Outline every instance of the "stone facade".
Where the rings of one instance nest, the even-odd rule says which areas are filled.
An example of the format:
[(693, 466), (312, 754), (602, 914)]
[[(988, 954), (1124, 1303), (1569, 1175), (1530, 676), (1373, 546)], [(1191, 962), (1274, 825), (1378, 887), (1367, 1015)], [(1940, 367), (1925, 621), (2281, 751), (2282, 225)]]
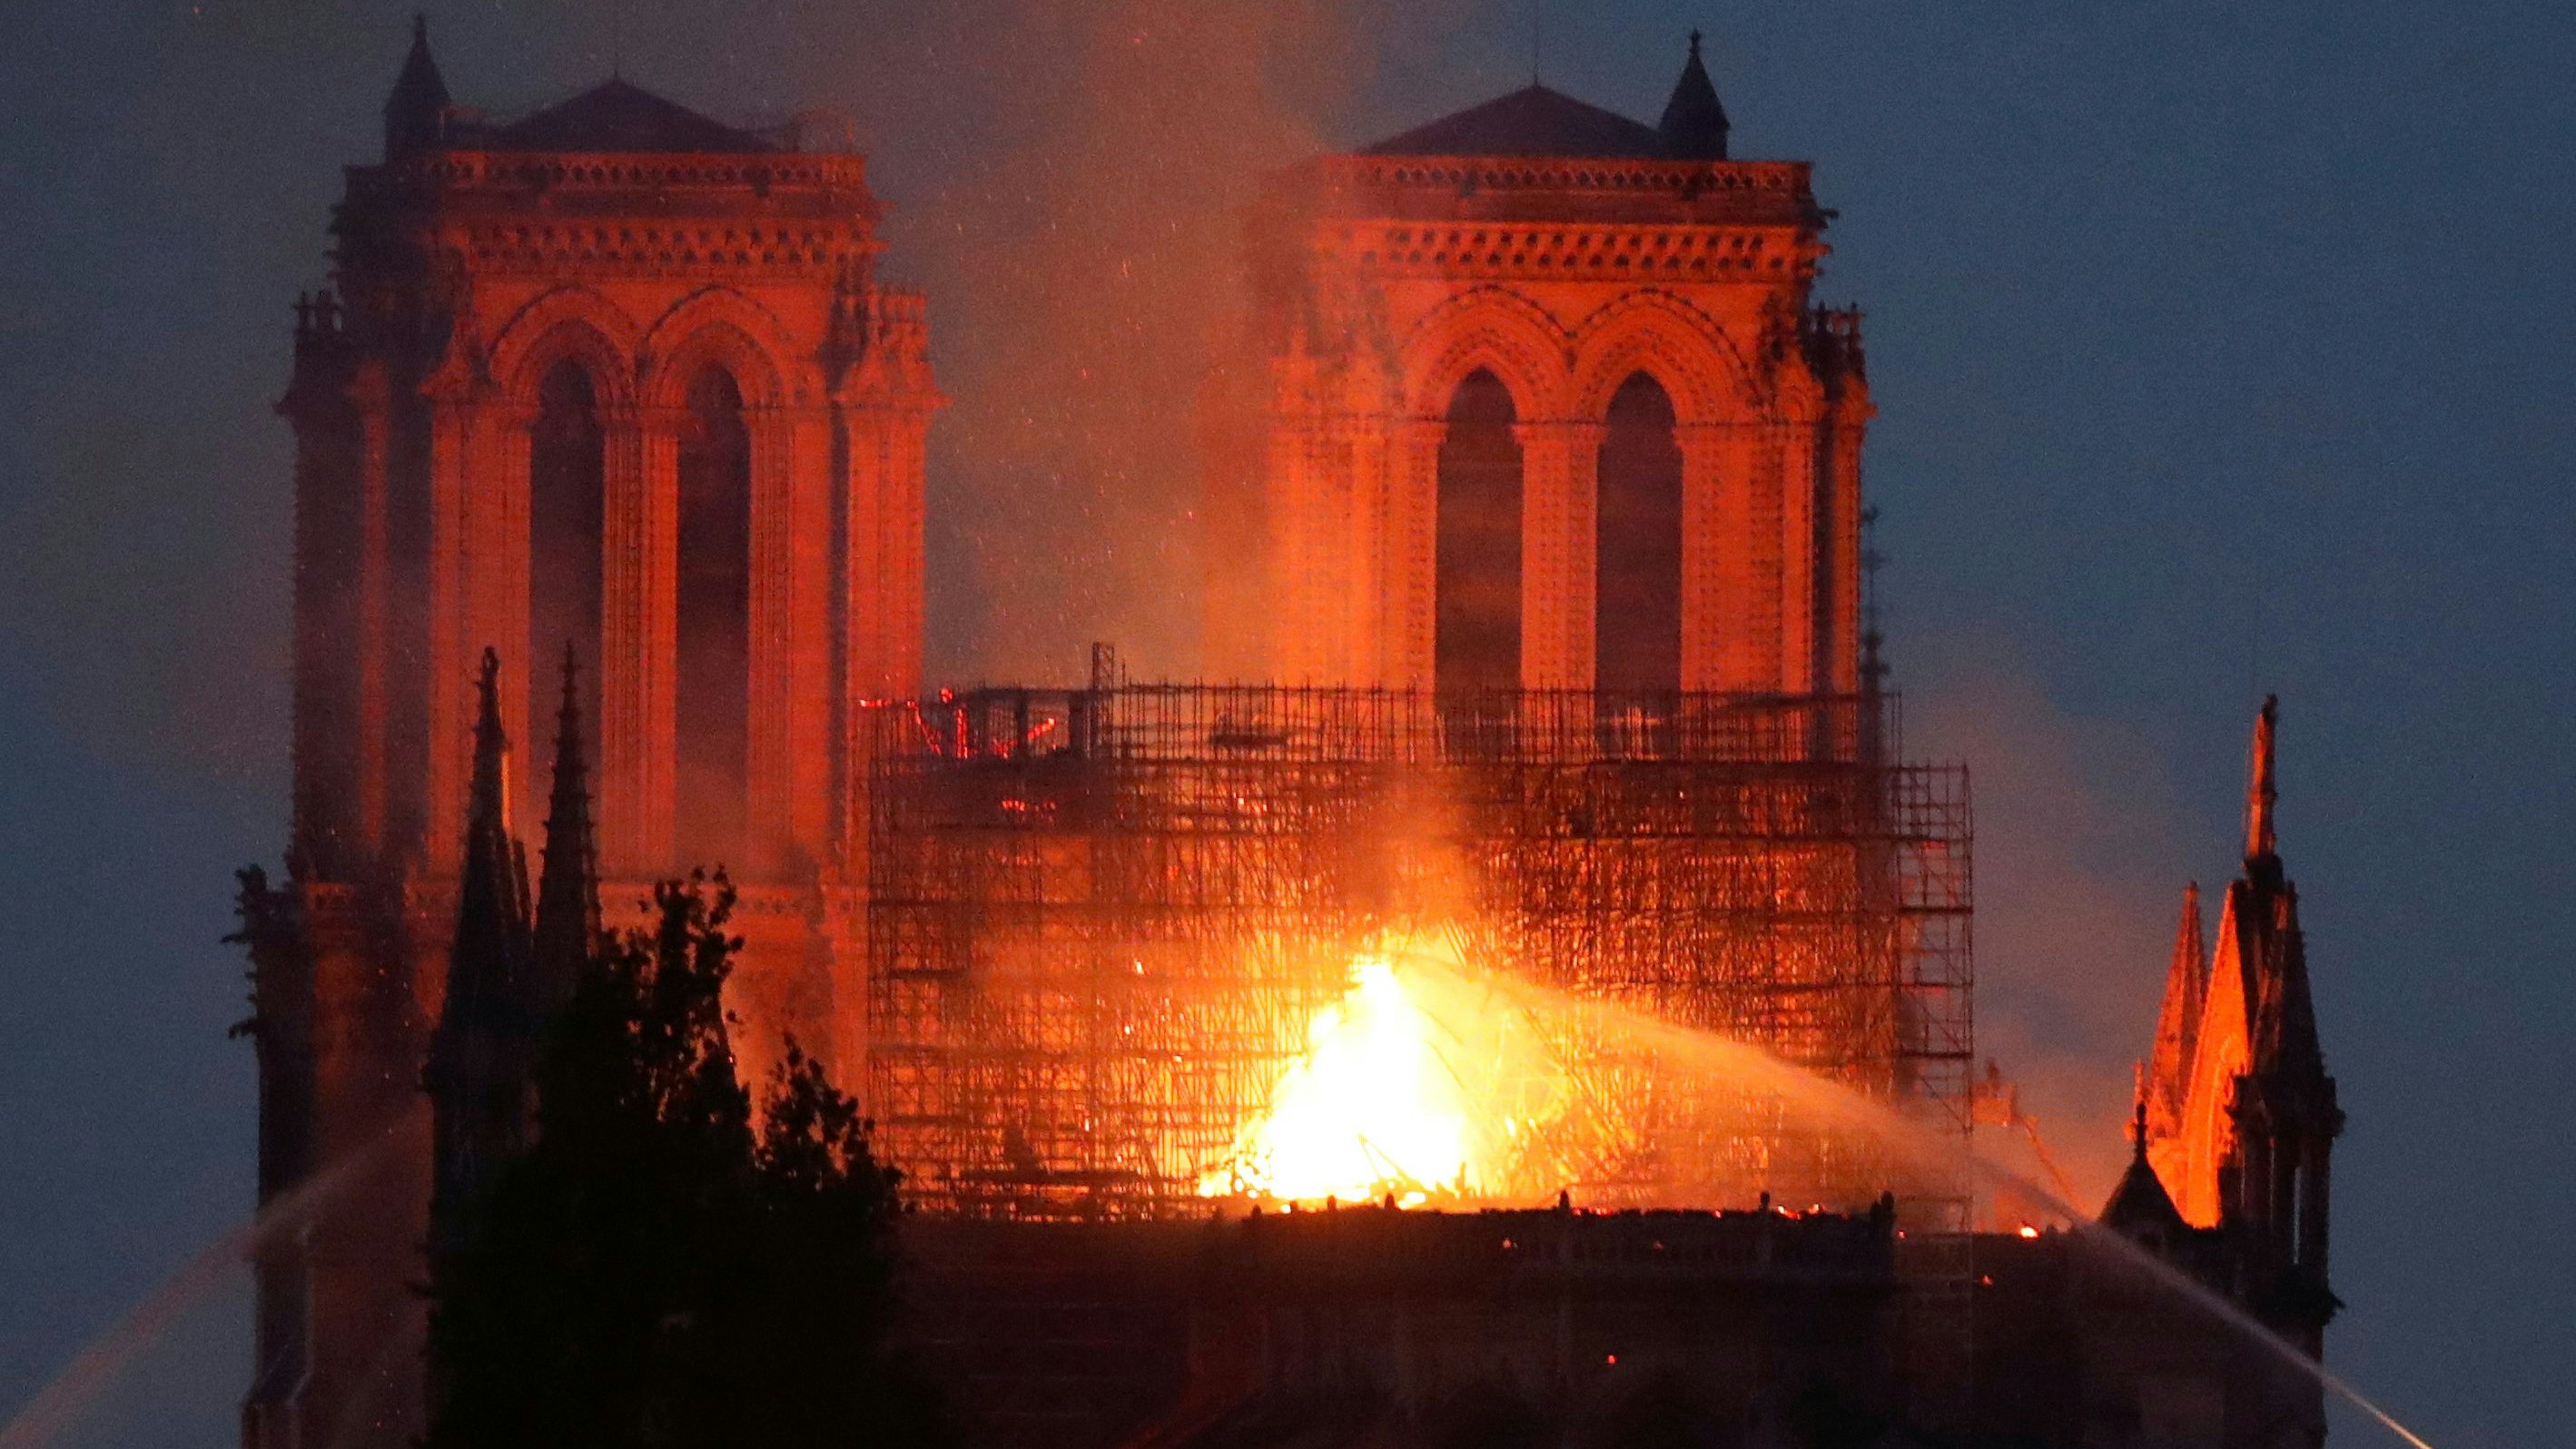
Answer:
[[(1211, 516), (1255, 521), (1216, 542), (1223, 578), (1212, 581), (1208, 635), (1218, 671), (1283, 682), (1431, 689), (1440, 678), (1444, 452), (1464, 383), (1490, 377), (1508, 396), (1517, 479), (1517, 687), (1536, 689), (1618, 688), (1596, 665), (1602, 631), (1653, 624), (1599, 615), (1623, 541), (1602, 531), (1615, 399), (1640, 376), (1662, 394), (1679, 457), (1677, 539), (1635, 541), (1679, 550), (1677, 656), (1659, 677), (1664, 690), (1807, 694), (1854, 692), (1860, 673), (1861, 446), (1870, 410), (1855, 313), (1817, 311), (1809, 303), (1828, 215), (1812, 197), (1806, 163), (1725, 160), (1721, 118), (1715, 154), (1634, 122), (1535, 87), (1353, 154), (1322, 157), (1275, 179), (1251, 222), (1256, 346), (1269, 363), (1262, 396), (1235, 408), (1251, 424), (1213, 451)], [(1705, 81), (1695, 53), (1677, 95)]]
[[(452, 1199), (524, 1134), (508, 1112), (459, 1116), (481, 1093), (501, 1101), (527, 1041), (472, 1029), (541, 1014), (514, 997), (476, 1018), (458, 927), (471, 839), (513, 949), (544, 954), (549, 900), (591, 914), (553, 858), (531, 921), (511, 819), (535, 819), (542, 783), (508, 768), (551, 702), (564, 646), (585, 666), (560, 699), (557, 760), (596, 760), (595, 793), (558, 763), (557, 821), (586, 798), (576, 857), (616, 925), (660, 876), (721, 862), (741, 886), (737, 1047), (756, 1081), (791, 1033), (854, 1081), (867, 1054), (867, 823), (856, 813), (859, 726), (920, 693), (924, 433), (936, 407), (921, 300), (877, 281), (876, 201), (822, 117), (761, 134), (726, 127), (617, 81), (505, 125), (454, 106), (420, 35), (386, 110), (385, 160), (349, 169), (330, 291), (301, 303), (285, 414), (296, 430), (294, 827), (286, 878), (243, 877), (261, 1088), (260, 1198), (297, 1227), (259, 1239), (256, 1374), (243, 1411), (246, 1448), (415, 1442), (423, 1424), (422, 1280), (434, 1171)], [(1749, 1211), (1404, 1213), (1376, 1207), (1255, 1220), (1011, 1221), (964, 1212), (908, 1220), (922, 1354), (951, 1372), (974, 1442), (1002, 1446), (2065, 1443), (2311, 1449), (2323, 1436), (2321, 1389), (2185, 1296), (2179, 1281), (2316, 1356), (2335, 1303), (2326, 1281), (2327, 1158), (2342, 1121), (2317, 1043), (2294, 893), (2274, 846), (2270, 707), (2259, 728), (2244, 877), (2229, 888), (2214, 961), (2188, 914), (2130, 1171), (2095, 1232), (1907, 1239), (1892, 1199), (1859, 1213)], [(1287, 684), (1455, 693), (1552, 690), (1581, 753), (1656, 754), (1657, 695), (1875, 721), (1879, 704), (1862, 610), (1861, 444), (1871, 412), (1856, 315), (1810, 305), (1825, 223), (1803, 163), (1728, 160), (1726, 117), (1694, 51), (1660, 123), (1652, 128), (1537, 87), (1273, 178), (1250, 222), (1255, 376), (1217, 379), (1208, 401), (1211, 673)], [(433, 1135), (422, 1076), (439, 1041), (442, 1125)], [(1604, 694), (1639, 730), (1600, 731)], [(1035, 739), (1023, 701), (1005, 755)]]
[[(923, 300), (877, 280), (877, 206), (843, 127), (815, 115), (762, 134), (729, 128), (617, 80), (505, 125), (453, 104), (421, 32), (386, 108), (384, 160), (352, 167), (334, 217), (332, 287), (299, 303), (293, 380), (279, 409), (296, 430), (294, 801), (288, 880), (252, 900), (263, 1088), (264, 1202), (360, 1159), (385, 1180), (321, 1213), (304, 1239), (263, 1250), (261, 1368), (245, 1426), (253, 1444), (341, 1442), (343, 1428), (374, 1422), (399, 1438), (418, 1405), (418, 1251), (426, 1223), (426, 1154), (377, 1144), (418, 1130), (420, 1076), (456, 919), (478, 658), (498, 657), (500, 730), (517, 742), (549, 715), (564, 647), (580, 658), (596, 771), (597, 853), (612, 923), (639, 909), (654, 878), (722, 865), (743, 890), (736, 923), (748, 942), (733, 990), (746, 1072), (765, 1075), (790, 1032), (819, 1057), (855, 1059), (854, 1011), (834, 1009), (865, 968), (849, 895), (851, 723), (863, 702), (913, 696), (920, 676), (924, 435), (935, 408)], [(524, 774), (501, 785), (517, 819), (541, 815), (545, 782)]]

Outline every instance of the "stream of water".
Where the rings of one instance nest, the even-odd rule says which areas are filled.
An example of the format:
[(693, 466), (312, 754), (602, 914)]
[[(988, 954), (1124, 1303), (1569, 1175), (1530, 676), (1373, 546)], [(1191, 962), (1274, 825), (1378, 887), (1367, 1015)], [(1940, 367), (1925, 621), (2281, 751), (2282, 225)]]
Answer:
[(1608, 1028), (1654, 1051), (1661, 1065), (1731, 1089), (1750, 1084), (1817, 1125), (1865, 1139), (1915, 1169), (1925, 1180), (1937, 1180), (1963, 1162), (1981, 1185), (2006, 1188), (2060, 1215), (2070, 1230), (2161, 1288), (2190, 1302), (2269, 1351), (2414, 1449), (2433, 1449), (2421, 1436), (2229, 1299), (2010, 1168), (1966, 1149), (1957, 1133), (1938, 1131), (1887, 1104), (1796, 1066), (1744, 1041), (1676, 1025), (1634, 1010), (1541, 987), (1505, 973), (1464, 965), (1451, 944), (1435, 938), (1393, 951), (1400, 972), (1427, 985), (1432, 999), (1461, 991), (1501, 998), (1534, 1015), (1582, 1019), (1595, 1028)]

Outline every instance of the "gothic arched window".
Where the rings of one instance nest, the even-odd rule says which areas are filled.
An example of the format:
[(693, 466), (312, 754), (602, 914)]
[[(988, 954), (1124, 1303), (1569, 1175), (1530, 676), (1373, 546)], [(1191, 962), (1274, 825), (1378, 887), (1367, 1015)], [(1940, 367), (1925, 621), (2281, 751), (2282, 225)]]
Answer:
[(590, 758), (596, 759), (602, 602), (602, 536), (604, 513), (604, 436), (593, 379), (581, 363), (567, 359), (550, 368), (540, 383), (537, 413), (530, 430), (529, 549), (528, 727), (533, 738), (522, 745), (544, 757), (554, 739), (552, 722), (560, 700), (558, 664), (567, 643), (578, 653), (583, 684), (582, 706)]
[(676, 832), (682, 860), (694, 865), (740, 864), (745, 840), (749, 736), (750, 440), (740, 389), (730, 372), (709, 363), (691, 380), (678, 461), (678, 537), (676, 699)]
[(1641, 371), (1620, 386), (1607, 409), (1607, 429), (1599, 450), (1596, 540), (1595, 685), (1606, 708), (1661, 711), (1669, 706), (1651, 697), (1674, 694), (1680, 689), (1682, 562), (1682, 459), (1675, 435), (1676, 413), (1664, 388)]
[(1446, 434), (1438, 453), (1436, 520), (1434, 675), (1436, 689), (1444, 694), (1518, 688), (1521, 668), (1522, 454), (1512, 430), (1516, 415), (1510, 392), (1492, 372), (1480, 369), (1459, 383), (1448, 408)]

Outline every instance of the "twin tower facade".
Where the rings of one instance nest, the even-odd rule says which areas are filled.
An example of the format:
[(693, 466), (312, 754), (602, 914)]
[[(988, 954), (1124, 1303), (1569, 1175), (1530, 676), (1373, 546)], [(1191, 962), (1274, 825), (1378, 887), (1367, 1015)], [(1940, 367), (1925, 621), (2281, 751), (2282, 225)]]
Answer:
[[(485, 831), (538, 817), (548, 783), (503, 758), (560, 711), (590, 762), (599, 894), (614, 925), (663, 877), (720, 864), (741, 890), (736, 1042), (747, 1075), (764, 1075), (790, 1035), (853, 1082), (867, 1046), (866, 720), (921, 693), (926, 436), (937, 410), (923, 299), (880, 281), (877, 206), (845, 127), (812, 115), (767, 132), (725, 126), (618, 80), (506, 123), (455, 104), (419, 32), (385, 110), (382, 161), (348, 168), (328, 290), (299, 302), (293, 379), (279, 408), (296, 431), (293, 831), (284, 881), (245, 880), (262, 1097), (260, 1195), (296, 1222), (259, 1246), (258, 1371), (244, 1414), (249, 1446), (401, 1442), (417, 1434), (431, 1147), (421, 1084), (448, 983), (472, 801)], [(1871, 412), (1856, 314), (1811, 306), (1826, 222), (1803, 163), (1737, 161), (1696, 45), (1656, 126), (1533, 86), (1355, 153), (1320, 157), (1270, 178), (1248, 220), (1252, 366), (1220, 369), (1201, 423), (1209, 553), (1204, 663), (1211, 677), (1416, 693), (1505, 719), (1532, 690), (1590, 694), (1605, 715), (1656, 717), (1680, 694), (1809, 699), (1874, 689), (1863, 610), (1861, 445)], [(2297, 975), (2299, 996), (2231, 1056), (2206, 1003), (2247, 999), (2188, 971), (2161, 1056), (2153, 1150), (2183, 1199), (2147, 1215), (2198, 1231), (2284, 1193), (2314, 1218), (2314, 1289), (2322, 1294), (2323, 1171), (2246, 1163), (2266, 1110), (2331, 1137), (2331, 1101), (2299, 1096), (2313, 1049), (2293, 914), (2266, 835), (2260, 874), (2230, 911), (2246, 932), (2247, 980)], [(566, 698), (554, 661), (581, 661)]]
[[(594, 775), (598, 872), (612, 921), (663, 876), (721, 864), (742, 891), (735, 1005), (747, 1072), (765, 1072), (788, 1036), (854, 1070), (866, 1036), (861, 714), (921, 689), (925, 437), (937, 408), (922, 299), (879, 280), (878, 208), (844, 126), (814, 115), (758, 133), (721, 124), (618, 80), (508, 122), (456, 104), (419, 29), (385, 110), (382, 160), (348, 168), (327, 289), (298, 303), (293, 380), (279, 408), (296, 431), (294, 797), (288, 879), (245, 895), (258, 974), (263, 1201), (278, 1201), (336, 1163), (367, 1161), (372, 1186), (262, 1256), (261, 1373), (249, 1407), (253, 1443), (313, 1443), (416, 1405), (417, 1258), (427, 1197), (418, 1090), (456, 918), (482, 655), (498, 659), (500, 732), (522, 743), (554, 712), (559, 656), (582, 660), (576, 705)], [(1726, 118), (1694, 48), (1659, 126), (1646, 126), (1535, 86), (1355, 154), (1324, 157), (1273, 179), (1249, 228), (1259, 358), (1233, 428), (1208, 429), (1211, 674), (1487, 697), (1530, 689), (1815, 695), (1859, 686), (1860, 439), (1869, 413), (1855, 317), (1808, 308), (1825, 222), (1802, 164), (1730, 160)], [(504, 810), (534, 820), (546, 784), (528, 769), (499, 785)]]

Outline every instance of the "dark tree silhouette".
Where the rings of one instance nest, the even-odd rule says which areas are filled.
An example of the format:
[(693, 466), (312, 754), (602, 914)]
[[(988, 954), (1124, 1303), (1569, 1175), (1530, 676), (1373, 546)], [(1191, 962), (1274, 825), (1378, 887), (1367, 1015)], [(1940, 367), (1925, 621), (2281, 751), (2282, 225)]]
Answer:
[(932, 1395), (889, 1349), (898, 1176), (872, 1159), (864, 1120), (817, 1063), (793, 1049), (765, 1095), (763, 1130), (755, 1133), (750, 1095), (736, 1079), (720, 994), (739, 941), (725, 931), (734, 893), (722, 877), (657, 887), (657, 927), (602, 941), (548, 1033), (537, 1073), (538, 1131), (532, 1147), (503, 1167), (432, 1268), (433, 1449), (501, 1449), (505, 1446), (665, 1449), (788, 1443), (937, 1445), (947, 1439)]

